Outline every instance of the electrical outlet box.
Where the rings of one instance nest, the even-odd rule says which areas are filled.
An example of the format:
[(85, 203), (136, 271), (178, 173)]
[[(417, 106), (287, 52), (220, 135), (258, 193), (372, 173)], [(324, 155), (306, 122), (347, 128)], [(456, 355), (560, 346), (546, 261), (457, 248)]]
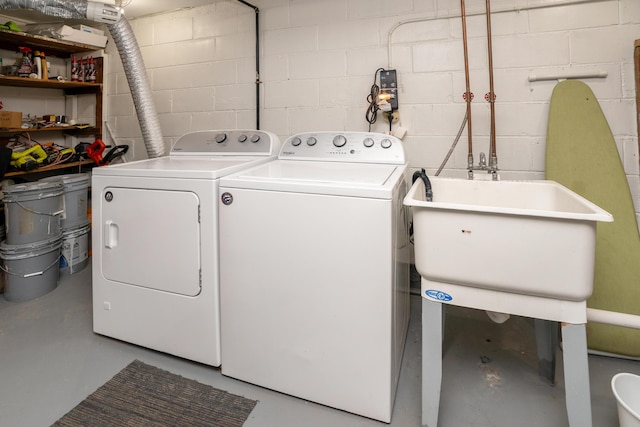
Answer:
[(398, 108), (398, 98), (397, 79), (396, 70), (390, 69), (392, 70), (382, 70), (380, 73), (380, 96), (381, 100), (386, 100), (391, 106), (391, 110), (396, 111)]

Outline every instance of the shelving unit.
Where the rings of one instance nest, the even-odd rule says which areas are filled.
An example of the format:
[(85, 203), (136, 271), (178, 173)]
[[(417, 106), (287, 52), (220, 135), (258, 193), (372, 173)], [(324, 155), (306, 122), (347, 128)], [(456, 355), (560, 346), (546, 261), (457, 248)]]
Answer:
[[(66, 96), (90, 94), (95, 95), (95, 126), (78, 125), (74, 126), (59, 126), (35, 128), (22, 128), (0, 129), (0, 137), (21, 133), (61, 132), (65, 134), (76, 136), (91, 135), (98, 139), (102, 139), (103, 89), (103, 73), (104, 63), (102, 57), (95, 57), (96, 73), (96, 82), (89, 83), (85, 82), (31, 79), (27, 78), (10, 76), (0, 76), (0, 86), (7, 86), (34, 89), (59, 89)], [(42, 36), (0, 29), (0, 49), (17, 51), (19, 46), (29, 46), (30, 48), (44, 51), (48, 57), (62, 57), (67, 58), (72, 54), (85, 53), (103, 49), (99, 47)], [(87, 160), (51, 166), (46, 166), (28, 171), (14, 171), (6, 173), (5, 177), (44, 173), (58, 170), (78, 168), (79, 173), (85, 167), (90, 167), (94, 164), (92, 160)]]
[(17, 171), (9, 172), (5, 173), (3, 177), (12, 177), (30, 174), (48, 174), (48, 172), (53, 172), (63, 170), (68, 170), (72, 169), (77, 168), (78, 173), (82, 172), (83, 167), (89, 167), (94, 164), (93, 160), (84, 160), (50, 166), (46, 166), (36, 169), (29, 171)]

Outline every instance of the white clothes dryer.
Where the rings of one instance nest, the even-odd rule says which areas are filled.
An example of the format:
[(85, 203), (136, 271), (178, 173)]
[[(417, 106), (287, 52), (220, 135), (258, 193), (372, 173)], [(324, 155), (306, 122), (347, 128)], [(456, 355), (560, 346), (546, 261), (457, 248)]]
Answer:
[(409, 247), (407, 221), (403, 200), (407, 189), (407, 166), (401, 141), (391, 136), (360, 132), (312, 132), (291, 136), (283, 145), (277, 160), (220, 178), (220, 203), (222, 374), (311, 401), (390, 423), (401, 364), (409, 317)]
[(93, 328), (96, 333), (213, 366), (220, 366), (220, 326), (218, 222), (218, 182), (222, 176), (275, 159), (280, 143), (274, 134), (258, 130), (195, 131), (178, 138), (169, 156), (96, 168), (92, 171), (92, 234)]

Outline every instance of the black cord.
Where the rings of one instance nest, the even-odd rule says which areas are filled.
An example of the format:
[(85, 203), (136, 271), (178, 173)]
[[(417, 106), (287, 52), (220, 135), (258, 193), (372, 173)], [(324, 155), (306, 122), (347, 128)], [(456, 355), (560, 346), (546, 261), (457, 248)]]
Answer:
[(425, 185), (426, 201), (433, 201), (433, 193), (431, 183), (428, 177), (424, 168), (422, 168), (421, 171), (414, 172), (412, 179), (413, 184), (417, 179), (421, 179)]
[(371, 131), (371, 125), (375, 123), (377, 119), (377, 115), (379, 108), (377, 102), (380, 91), (380, 87), (376, 84), (377, 76), (380, 71), (384, 71), (384, 68), (378, 68), (374, 74), (374, 80), (369, 93), (367, 97), (367, 101), (369, 105), (365, 115), (365, 119), (369, 124), (369, 131)]
[[(414, 172), (412, 179), (412, 184), (416, 182), (419, 178), (423, 181), (425, 188), (426, 201), (430, 202), (433, 201), (433, 193), (431, 183), (428, 177), (424, 168), (419, 171)], [(413, 243), (413, 222), (411, 222), (409, 229), (409, 234), (411, 243)]]

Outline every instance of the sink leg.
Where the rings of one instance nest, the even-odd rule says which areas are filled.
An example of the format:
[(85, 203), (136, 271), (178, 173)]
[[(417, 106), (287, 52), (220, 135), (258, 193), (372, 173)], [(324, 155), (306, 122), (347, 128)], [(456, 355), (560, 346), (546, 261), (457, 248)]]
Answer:
[(538, 361), (538, 372), (540, 376), (548, 380), (551, 384), (555, 384), (556, 358), (556, 352), (558, 344), (558, 322), (540, 319), (534, 319)]
[(586, 329), (584, 324), (572, 324), (562, 323), (563, 355), (563, 360), (565, 383), (566, 403), (569, 422), (570, 427), (592, 427), (592, 421), (588, 359), (586, 333)]
[(439, 410), (442, 376), (442, 352), (443, 330), (443, 308), (441, 303), (431, 301), (422, 297), (422, 427), (437, 427)]

